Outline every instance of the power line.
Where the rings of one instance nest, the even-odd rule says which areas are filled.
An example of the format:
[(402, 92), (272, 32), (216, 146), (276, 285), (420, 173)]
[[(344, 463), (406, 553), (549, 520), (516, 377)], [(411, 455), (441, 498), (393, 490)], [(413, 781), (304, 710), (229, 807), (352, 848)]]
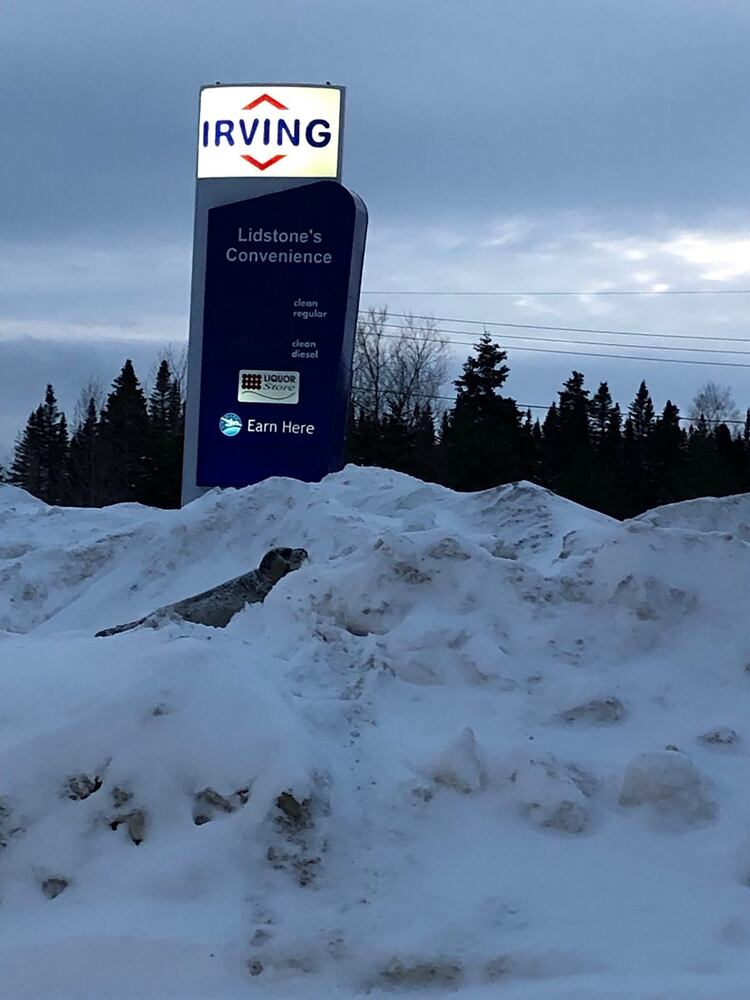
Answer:
[[(710, 361), (703, 361), (617, 354), (554, 350), (550, 348), (519, 347), (514, 344), (511, 349), (518, 352), (544, 353), (559, 356), (571, 356), (623, 360), (633, 360), (657, 363), (670, 363), (686, 365), (696, 365), (716, 367), (750, 368), (750, 363)], [(444, 343), (471, 348), (471, 343), (445, 338), (433, 338), (435, 343)], [(423, 342), (429, 338), (406, 337), (402, 334), (381, 334), (384, 338), (401, 339), (408, 339)], [(437, 328), (432, 332), (440, 334), (441, 329)]]
[(743, 295), (750, 294), (750, 289), (666, 289), (658, 291), (638, 290), (523, 290), (519, 291), (505, 290), (441, 290), (429, 291), (421, 290), (361, 291), (363, 295), (391, 296), (396, 295), (423, 296), (633, 296), (676, 295)]
[[(575, 340), (567, 338), (562, 340), (556, 338), (524, 336), (505, 334), (502, 338), (503, 343), (509, 340), (516, 340), (558, 344), (562, 345), (569, 344), (589, 346), (620, 347), (627, 349), (646, 349), (652, 351), (665, 350), (665, 345), (621, 344), (616, 342), (600, 341)], [(746, 351), (704, 348), (680, 347), (668, 346), (669, 351), (686, 352), (704, 354), (724, 354), (746, 356), (750, 356), (750, 352)], [(456, 329), (436, 328), (435, 332), (446, 334), (456, 334), (470, 336), (470, 332)], [(382, 327), (387, 329), (406, 330), (412, 329), (409, 325), (382, 323)], [(737, 341), (747, 345), (749, 341)], [(470, 342), (466, 342), (466, 346), (472, 346)], [(408, 338), (418, 340), (423, 338)]]
[[(559, 332), (598, 334), (610, 336), (620, 336), (703, 341), (735, 342), (746, 344), (750, 342), (747, 338), (730, 338), (714, 336), (670, 334), (651, 332), (597, 328), (585, 328), (538, 324), (528, 324), (499, 321), (491, 321), (394, 313), (388, 312), (386, 316), (408, 320), (418, 320), (428, 323), (455, 323), (478, 326), (536, 330)], [(360, 310), (360, 318), (369, 319), (369, 313)], [(465, 331), (468, 336), (472, 331)]]
[[(410, 393), (411, 397), (417, 399), (442, 400), (455, 403), (457, 397), (438, 394), (414, 393)], [(550, 411), (552, 404), (548, 405), (523, 403), (516, 401), (516, 405), (520, 411), (533, 410), (537, 410)], [(746, 421), (737, 419), (725, 419), (718, 422), (728, 424), (744, 425)], [(378, 389), (379, 395), (401, 395), (397, 390)], [(371, 392), (375, 390), (362, 386), (353, 385), (353, 391)], [(697, 422), (693, 418), (686, 416), (680, 416), (676, 419), (680, 421), (687, 421), (693, 423)]]

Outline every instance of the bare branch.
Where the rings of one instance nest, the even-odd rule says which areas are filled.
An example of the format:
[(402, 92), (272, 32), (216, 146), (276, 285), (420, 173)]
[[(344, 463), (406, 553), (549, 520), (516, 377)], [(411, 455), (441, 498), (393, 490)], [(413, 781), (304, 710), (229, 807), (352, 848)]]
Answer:
[(410, 316), (397, 326), (388, 322), (387, 310), (370, 309), (358, 325), (353, 372), (355, 407), (374, 419), (381, 419), (389, 413), (397, 414), (408, 423), (413, 422), (419, 410), (429, 405), (436, 411), (435, 398), (445, 380), (447, 368), (447, 344), (437, 330), (435, 320), (418, 320)]

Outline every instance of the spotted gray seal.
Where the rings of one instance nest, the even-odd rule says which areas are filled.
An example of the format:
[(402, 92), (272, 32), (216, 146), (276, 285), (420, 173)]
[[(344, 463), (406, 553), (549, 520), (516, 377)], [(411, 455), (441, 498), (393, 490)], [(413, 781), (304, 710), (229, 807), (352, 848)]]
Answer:
[(262, 602), (276, 583), (286, 575), (300, 567), (308, 555), (305, 549), (275, 548), (265, 554), (258, 568), (196, 595), (163, 607), (140, 619), (96, 632), (96, 637), (110, 636), (142, 626), (156, 628), (168, 621), (181, 620), (216, 627), (225, 627), (234, 615), (248, 604)]

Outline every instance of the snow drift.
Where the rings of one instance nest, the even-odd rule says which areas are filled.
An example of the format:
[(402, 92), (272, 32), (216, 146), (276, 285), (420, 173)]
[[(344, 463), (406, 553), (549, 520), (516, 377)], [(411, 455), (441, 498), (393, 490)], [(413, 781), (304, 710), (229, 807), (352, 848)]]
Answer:
[[(750, 968), (750, 800), (747, 795), (750, 688), (750, 643), (745, 608), (750, 582), (750, 496), (677, 504), (621, 524), (525, 483), (465, 496), (391, 472), (350, 468), (316, 486), (278, 478), (242, 491), (213, 492), (182, 511), (156, 511), (129, 504), (96, 511), (50, 508), (9, 485), (0, 488), (0, 991), (16, 1000), (128, 1000), (349, 997), (368, 991), (396, 998), (456, 990), (468, 997), (690, 1000), (746, 998)], [(100, 639), (93, 634), (248, 571), (274, 546), (303, 547), (310, 560), (220, 630), (181, 622)]]

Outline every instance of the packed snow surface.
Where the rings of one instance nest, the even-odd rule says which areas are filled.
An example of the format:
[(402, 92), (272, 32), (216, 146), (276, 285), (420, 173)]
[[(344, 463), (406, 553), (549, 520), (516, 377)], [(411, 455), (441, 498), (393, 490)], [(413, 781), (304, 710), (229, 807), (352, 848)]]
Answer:
[[(348, 469), (315, 485), (277, 479), (240, 491), (214, 491), (181, 511), (157, 511), (130, 504), (98, 510), (50, 508), (9, 485), (0, 489), (0, 996), (15, 1000), (335, 1000), (365, 994), (399, 998), (453, 994), (473, 1000), (746, 1000), (750, 992), (750, 631), (750, 496), (666, 506), (623, 525), (525, 483), (466, 496), (382, 470)], [(222, 629), (177, 622), (98, 639), (93, 634), (246, 572), (273, 546), (305, 547), (310, 559)]]

